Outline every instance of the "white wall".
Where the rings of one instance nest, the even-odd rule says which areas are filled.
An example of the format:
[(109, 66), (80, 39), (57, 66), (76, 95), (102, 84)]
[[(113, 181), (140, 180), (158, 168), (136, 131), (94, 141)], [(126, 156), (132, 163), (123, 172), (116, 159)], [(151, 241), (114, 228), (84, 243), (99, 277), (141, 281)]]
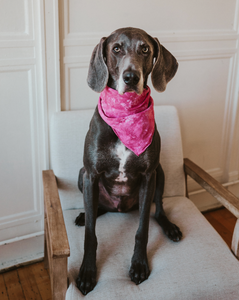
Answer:
[[(107, 36), (117, 28), (129, 26), (142, 28), (152, 35), (158, 37), (161, 43), (173, 53), (179, 62), (179, 69), (174, 79), (168, 85), (167, 90), (163, 93), (152, 92), (156, 105), (171, 104), (178, 108), (182, 130), (184, 156), (193, 160), (206, 170), (214, 177), (224, 183), (229, 183), (234, 192), (239, 196), (238, 181), (239, 161), (239, 147), (238, 110), (238, 30), (239, 0), (220, 1), (216, 0), (186, 0), (180, 1), (176, 0), (148, 1), (129, 1), (124, 0), (117, 3), (107, 0), (103, 1), (91, 0), (84, 2), (73, 0), (61, 1), (60, 9), (61, 91), (61, 104), (62, 110), (69, 110), (91, 108), (95, 107), (99, 95), (90, 90), (86, 82), (88, 66), (92, 50), (102, 36)], [(216, 206), (217, 202), (205, 193), (201, 193), (200, 189), (193, 181), (189, 180), (190, 197), (197, 205), (202, 210)]]
[[(41, 257), (43, 253), (43, 201), (41, 175), (41, 170), (49, 167), (48, 121), (54, 111), (94, 108), (99, 97), (85, 84), (91, 52), (102, 36), (106, 36), (119, 27), (132, 26), (142, 28), (152, 35), (158, 37), (162, 44), (174, 54), (180, 63), (177, 75), (169, 84), (166, 91), (160, 95), (153, 90), (153, 96), (157, 105), (172, 104), (178, 108), (182, 129), (184, 156), (191, 158), (216, 178), (229, 186), (232, 191), (239, 196), (238, 178), (239, 162), (238, 64), (238, 30), (239, 0), (220, 1), (216, 0), (174, 0), (150, 1), (121, 0), (120, 2), (91, 0), (86, 1), (72, 0), (59, 0), (59, 16), (57, 0), (0, 0), (0, 131), (1, 135), (0, 164), (0, 269), (19, 263)], [(189, 181), (192, 200), (203, 210), (218, 204), (199, 189), (193, 182)]]
[(46, 117), (46, 97), (45, 64), (43, 32), (43, 2), (39, 0), (0, 0), (0, 134), (1, 138), (0, 159), (0, 269), (8, 267), (16, 263), (31, 259), (42, 257), (43, 249), (43, 202), (41, 174), (41, 170), (48, 167), (48, 147)]

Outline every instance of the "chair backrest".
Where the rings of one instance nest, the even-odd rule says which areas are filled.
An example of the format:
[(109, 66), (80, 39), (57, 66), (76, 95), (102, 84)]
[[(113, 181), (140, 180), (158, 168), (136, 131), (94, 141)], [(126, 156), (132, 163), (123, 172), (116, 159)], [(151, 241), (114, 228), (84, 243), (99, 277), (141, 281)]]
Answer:
[[(57, 178), (58, 185), (62, 208), (66, 209), (83, 208), (83, 198), (77, 186), (79, 170), (83, 165), (83, 159), (84, 141), (94, 110), (82, 110), (76, 111), (59, 112), (54, 114), (51, 121), (50, 131), (51, 161), (51, 166)], [(161, 137), (161, 150), (160, 159), (165, 175), (165, 186), (164, 197), (184, 196), (185, 192), (185, 180), (183, 168), (183, 159), (181, 135), (178, 115), (175, 107), (171, 106), (155, 106), (155, 118), (158, 130)]]

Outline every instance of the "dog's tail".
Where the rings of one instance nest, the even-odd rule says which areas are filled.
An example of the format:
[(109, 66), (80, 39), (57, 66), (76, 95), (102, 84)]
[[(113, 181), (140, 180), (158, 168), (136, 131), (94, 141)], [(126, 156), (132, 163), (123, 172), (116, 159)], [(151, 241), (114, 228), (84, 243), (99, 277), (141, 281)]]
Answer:
[(79, 173), (78, 182), (78, 186), (79, 190), (83, 193), (83, 176), (85, 172), (85, 168), (84, 167), (80, 169)]

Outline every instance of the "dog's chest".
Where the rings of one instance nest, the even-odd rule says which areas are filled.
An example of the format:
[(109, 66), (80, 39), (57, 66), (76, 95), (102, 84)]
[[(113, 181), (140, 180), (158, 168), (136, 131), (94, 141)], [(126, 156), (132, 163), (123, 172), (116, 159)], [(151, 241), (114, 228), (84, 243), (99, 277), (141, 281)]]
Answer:
[(125, 147), (125, 145), (119, 140), (116, 145), (114, 149), (114, 153), (116, 157), (119, 162), (119, 165), (118, 170), (119, 174), (115, 181), (120, 182), (127, 182), (128, 180), (128, 178), (126, 172), (126, 164), (128, 160), (131, 153), (131, 151)]

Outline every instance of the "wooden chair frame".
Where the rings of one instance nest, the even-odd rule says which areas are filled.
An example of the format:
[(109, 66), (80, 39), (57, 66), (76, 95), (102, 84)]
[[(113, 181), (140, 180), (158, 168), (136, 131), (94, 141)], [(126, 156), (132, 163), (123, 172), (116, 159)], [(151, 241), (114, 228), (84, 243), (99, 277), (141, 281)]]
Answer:
[[(43, 171), (44, 202), (45, 214), (45, 251), (44, 255), (45, 267), (49, 269), (50, 273), (52, 296), (52, 300), (64, 300), (68, 286), (67, 269), (67, 259), (70, 255), (70, 249), (65, 225), (60, 201), (58, 191), (56, 178), (52, 170)], [(231, 249), (235, 256), (239, 259), (239, 199), (229, 191), (202, 169), (190, 160), (186, 158), (184, 160), (184, 167), (186, 182), (187, 182), (187, 174), (191, 177), (213, 196), (237, 218), (237, 221), (235, 226), (232, 240)], [(186, 193), (187, 191), (187, 184), (186, 185)]]

